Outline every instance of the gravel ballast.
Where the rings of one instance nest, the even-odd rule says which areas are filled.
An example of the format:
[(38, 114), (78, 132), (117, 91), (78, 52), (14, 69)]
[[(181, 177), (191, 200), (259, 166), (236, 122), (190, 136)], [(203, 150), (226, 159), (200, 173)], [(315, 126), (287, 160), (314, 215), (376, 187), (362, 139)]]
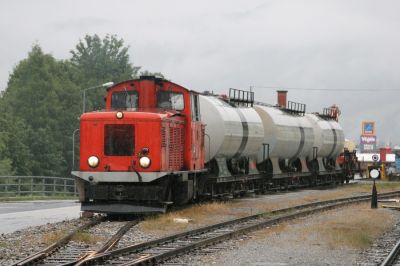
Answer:
[[(321, 235), (312, 234), (308, 237), (304, 237), (305, 233), (300, 234), (304, 228), (313, 228), (317, 223), (330, 220), (326, 212), (297, 220), (286, 224), (255, 232), (207, 249), (198, 251), (197, 254), (190, 254), (172, 261), (179, 264), (194, 265), (319, 265), (351, 265), (355, 263), (357, 256), (360, 256), (360, 249), (342, 248), (333, 248), (321, 242)], [(191, 221), (186, 227), (166, 228), (162, 227), (154, 231), (144, 230), (141, 223), (135, 226), (122, 238), (117, 247), (122, 247), (139, 243), (182, 231), (233, 218), (240, 216), (253, 214), (270, 209), (283, 208), (317, 200), (326, 200), (327, 193), (342, 193), (340, 197), (364, 194), (366, 192), (356, 192), (351, 190), (343, 192), (341, 188), (326, 190), (308, 190), (245, 198), (236, 200), (225, 206), (229, 209), (226, 216), (218, 212), (207, 214), (207, 219)], [(74, 227), (87, 221), (76, 219), (67, 221), (29, 228), (12, 233), (0, 235), (0, 265), (8, 265), (42, 249), (48, 245), (42, 240), (46, 234)], [(99, 230), (95, 228), (90, 231), (103, 241), (111, 236), (122, 224), (115, 226), (111, 223), (103, 229)], [(378, 209), (391, 217), (393, 224), (400, 220), (396, 211)], [(29, 243), (23, 243), (24, 239), (29, 239)], [(93, 245), (97, 247), (101, 243)]]
[[(330, 235), (321, 225), (328, 223), (334, 219), (340, 217), (340, 221), (343, 221), (342, 217), (347, 217), (358, 211), (360, 207), (368, 211), (368, 204), (357, 204), (340, 209), (327, 211), (298, 219), (293, 221), (254, 232), (220, 244), (216, 246), (203, 249), (163, 263), (167, 265), (220, 265), (224, 266), (237, 265), (351, 265), (359, 265), (365, 255), (364, 247), (353, 247), (326, 236), (324, 234)], [(397, 211), (393, 211), (386, 209), (378, 209), (377, 212), (385, 218), (387, 223), (381, 225), (383, 230), (388, 234), (397, 227), (393, 226), (400, 221), (400, 215)]]

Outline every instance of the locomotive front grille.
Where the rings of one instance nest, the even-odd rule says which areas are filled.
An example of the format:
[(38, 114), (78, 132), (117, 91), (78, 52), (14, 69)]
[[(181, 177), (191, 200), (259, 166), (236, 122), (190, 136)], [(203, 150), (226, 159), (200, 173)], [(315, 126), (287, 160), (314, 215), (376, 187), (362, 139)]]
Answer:
[(183, 155), (184, 139), (183, 135), (184, 133), (183, 128), (175, 127), (170, 127), (169, 130), (169, 143), (168, 150), (169, 158), (168, 165), (170, 169), (181, 169), (183, 166)]
[(167, 146), (166, 135), (166, 131), (165, 127), (162, 127), (161, 130), (161, 147), (165, 147)]

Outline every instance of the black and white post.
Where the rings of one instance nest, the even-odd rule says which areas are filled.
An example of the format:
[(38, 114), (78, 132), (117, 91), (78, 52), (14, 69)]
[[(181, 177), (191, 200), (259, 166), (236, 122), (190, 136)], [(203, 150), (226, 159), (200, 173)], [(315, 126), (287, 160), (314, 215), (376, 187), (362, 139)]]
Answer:
[(371, 201), (371, 207), (372, 209), (376, 209), (378, 206), (377, 191), (375, 181), (379, 176), (379, 171), (376, 169), (371, 169), (370, 174), (370, 176), (373, 180), (372, 196)]

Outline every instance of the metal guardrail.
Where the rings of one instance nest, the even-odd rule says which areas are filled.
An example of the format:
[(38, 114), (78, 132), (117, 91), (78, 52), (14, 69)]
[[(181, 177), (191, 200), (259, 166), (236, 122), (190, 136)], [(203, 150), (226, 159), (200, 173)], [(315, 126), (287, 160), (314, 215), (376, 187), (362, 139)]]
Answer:
[(76, 196), (77, 192), (75, 180), (71, 178), (57, 177), (35, 176), (0, 176), (0, 197), (30, 196)]

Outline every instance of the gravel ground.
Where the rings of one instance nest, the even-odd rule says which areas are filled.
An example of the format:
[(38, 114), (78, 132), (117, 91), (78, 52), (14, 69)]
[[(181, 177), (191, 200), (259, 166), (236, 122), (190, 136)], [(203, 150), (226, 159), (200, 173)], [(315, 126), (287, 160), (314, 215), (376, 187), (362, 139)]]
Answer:
[[(45, 236), (54, 233), (61, 231), (67, 231), (81, 225), (85, 223), (86, 221), (82, 219), (74, 219), (72, 220), (68, 220), (56, 223), (49, 223), (45, 225), (33, 227), (30, 227), (26, 229), (16, 231), (12, 233), (0, 235), (0, 265), (9, 265), (18, 261), (28, 256), (41, 250), (51, 244), (46, 242)], [(30, 241), (25, 242), (28, 238)]]
[(154, 234), (143, 232), (139, 224), (134, 226), (121, 238), (121, 239), (117, 244), (115, 248), (120, 248), (132, 245), (143, 242), (149, 241), (160, 237), (168, 234), (170, 233), (166, 232), (163, 234)]
[[(362, 248), (350, 247), (346, 245), (340, 245), (336, 246), (332, 245), (332, 239), (324, 237), (323, 226), (321, 229), (321, 224), (328, 222), (337, 217), (344, 217), (352, 215), (360, 206), (358, 205), (354, 205), (338, 210), (332, 210), (306, 217), (251, 233), (234, 240), (222, 243), (214, 247), (205, 248), (167, 262), (163, 265), (219, 265), (223, 266), (234, 265), (345, 265), (360, 265), (360, 261), (365, 261), (365, 252)], [(400, 212), (384, 209), (379, 209), (380, 215), (385, 215), (389, 222), (388, 234), (395, 228), (394, 225), (400, 222)]]
[[(370, 247), (362, 252), (357, 260), (357, 265), (363, 266), (367, 266), (380, 265), (389, 254), (399, 240), (400, 238), (400, 222), (398, 222), (393, 229), (387, 232), (370, 246)], [(398, 266), (398, 263), (393, 264)]]
[[(204, 265), (214, 264), (219, 265), (290, 265), (295, 264), (306, 265), (320, 265), (326, 262), (332, 265), (337, 265), (338, 258), (346, 257), (345, 264), (353, 263), (358, 251), (340, 250), (327, 250), (324, 245), (310, 239), (306, 241), (295, 241), (296, 228), (313, 227), (312, 218), (311, 223), (306, 220), (301, 220), (297, 223), (289, 224), (282, 233), (279, 228), (271, 233), (266, 233), (268, 237), (259, 239), (260, 233), (242, 237), (241, 240), (230, 241), (226, 244), (205, 250), (199, 251), (200, 255), (190, 255), (178, 260), (177, 264)], [(159, 228), (155, 231), (143, 230), (140, 223), (135, 226), (122, 238), (117, 247), (122, 247), (135, 244), (178, 232), (237, 217), (277, 208), (283, 208), (317, 200), (327, 200), (326, 195), (330, 193), (336, 197), (340, 197), (364, 194), (366, 192), (356, 192), (339, 187), (338, 189), (322, 190), (308, 190), (285, 193), (279, 193), (263, 196), (250, 197), (232, 201), (234, 204), (227, 204), (223, 215), (219, 212), (207, 214), (206, 218), (195, 220), (186, 226), (174, 228)], [(71, 228), (83, 223), (81, 219), (76, 219), (57, 223), (25, 229), (13, 233), (0, 235), (0, 265), (8, 265), (42, 249), (48, 245), (43, 239), (46, 234)], [(108, 238), (120, 228), (121, 224), (110, 223), (109, 226), (91, 229), (92, 233), (102, 240)], [(22, 242), (26, 237), (30, 239), (29, 243)], [(99, 241), (94, 247), (100, 246), (103, 241)], [(326, 259), (319, 255), (327, 253)], [(294, 252), (289, 255), (290, 249)]]
[[(67, 221), (35, 227), (28, 228), (20, 231), (17, 231), (11, 234), (2, 234), (0, 237), (0, 265), (9, 265), (41, 250), (51, 244), (46, 238), (61, 231), (65, 233), (70, 229), (73, 229), (87, 222), (85, 219), (75, 219), (73, 220)], [(94, 237), (88, 240), (94, 243), (86, 243), (72, 240), (68, 244), (69, 247), (81, 247), (87, 250), (92, 250), (94, 251), (98, 249), (122, 227), (127, 222), (113, 221), (106, 221), (89, 229), (88, 234)], [(25, 244), (24, 239), (30, 239), (30, 241)]]

